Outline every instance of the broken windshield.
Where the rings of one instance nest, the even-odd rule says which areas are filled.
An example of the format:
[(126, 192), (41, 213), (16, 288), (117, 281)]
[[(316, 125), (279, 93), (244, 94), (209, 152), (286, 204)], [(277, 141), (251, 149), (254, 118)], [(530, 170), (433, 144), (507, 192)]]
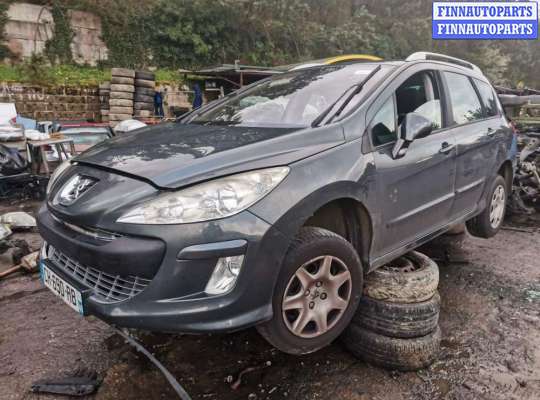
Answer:
[[(325, 66), (289, 72), (275, 76), (231, 97), (220, 104), (197, 115), (189, 122), (203, 124), (216, 124), (250, 126), (285, 127), (307, 127), (353, 85), (363, 81), (373, 71), (377, 68), (378, 64), (357, 64)], [(375, 77), (385, 74), (378, 72)], [(380, 69), (387, 71), (388, 67)], [(361, 99), (357, 96), (356, 102)]]

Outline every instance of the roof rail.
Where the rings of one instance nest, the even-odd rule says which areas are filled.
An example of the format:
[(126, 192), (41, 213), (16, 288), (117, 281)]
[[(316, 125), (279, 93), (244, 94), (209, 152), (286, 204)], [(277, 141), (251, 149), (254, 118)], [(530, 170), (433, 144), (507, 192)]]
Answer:
[(416, 52), (407, 57), (405, 61), (431, 60), (435, 61), (439, 61), (451, 63), (464, 67), (471, 69), (480, 73), (482, 73), (479, 67), (474, 64), (464, 60), (457, 58), (441, 54), (428, 52)]

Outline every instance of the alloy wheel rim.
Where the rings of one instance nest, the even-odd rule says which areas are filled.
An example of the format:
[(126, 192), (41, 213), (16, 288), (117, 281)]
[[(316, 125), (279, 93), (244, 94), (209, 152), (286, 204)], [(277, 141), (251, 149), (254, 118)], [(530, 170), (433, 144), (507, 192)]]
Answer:
[(324, 334), (333, 328), (342, 317), (349, 304), (352, 290), (352, 278), (349, 270), (345, 263), (338, 258), (330, 255), (324, 255), (315, 258), (300, 266), (288, 282), (282, 302), (282, 314), (284, 322), (291, 333), (302, 338), (314, 338)]
[(501, 223), (503, 218), (505, 209), (506, 201), (505, 189), (502, 185), (498, 185), (495, 189), (492, 198), (490, 208), (490, 224), (493, 229), (497, 229)]

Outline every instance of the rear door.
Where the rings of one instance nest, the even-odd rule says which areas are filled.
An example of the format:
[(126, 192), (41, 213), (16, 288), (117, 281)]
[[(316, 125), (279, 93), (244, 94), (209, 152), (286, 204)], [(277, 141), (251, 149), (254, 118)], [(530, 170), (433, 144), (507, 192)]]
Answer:
[[(429, 70), (423, 70), (410, 76), (394, 86), (394, 92), (386, 94), (383, 104), (377, 105), (378, 109), (369, 126), (372, 142), (375, 148), (373, 155), (376, 168), (377, 190), (377, 207), (381, 214), (378, 228), (373, 230), (375, 235), (374, 241), (373, 256), (377, 258), (388, 254), (436, 230), (448, 222), (454, 195), (455, 167), (455, 145), (453, 135), (443, 128), (444, 123), (440, 84), (437, 72)], [(406, 114), (412, 112), (416, 112), (431, 120), (433, 125), (433, 131), (429, 136), (413, 141), (403, 157), (394, 159), (392, 153), (396, 138), (397, 129)]]
[(487, 181), (487, 177), (492, 175), (489, 170), (493, 168), (496, 156), (496, 147), (493, 139), (497, 129), (493, 125), (494, 117), (487, 117), (487, 110), (480, 98), (479, 93), (471, 77), (460, 73), (444, 71), (442, 73), (445, 91), (448, 98), (451, 130), (456, 142), (456, 166), (455, 199), (451, 213), (453, 218), (457, 218), (467, 215), (475, 210), (480, 200)]

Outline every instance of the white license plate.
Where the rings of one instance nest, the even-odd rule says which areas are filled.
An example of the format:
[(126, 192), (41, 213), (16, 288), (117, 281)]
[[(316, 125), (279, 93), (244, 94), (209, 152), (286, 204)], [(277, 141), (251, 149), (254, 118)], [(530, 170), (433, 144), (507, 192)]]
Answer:
[(73, 309), (83, 315), (83, 309), (82, 296), (80, 292), (52, 271), (42, 262), (40, 262), (41, 278), (45, 286), (46, 286), (54, 293), (61, 298)]

